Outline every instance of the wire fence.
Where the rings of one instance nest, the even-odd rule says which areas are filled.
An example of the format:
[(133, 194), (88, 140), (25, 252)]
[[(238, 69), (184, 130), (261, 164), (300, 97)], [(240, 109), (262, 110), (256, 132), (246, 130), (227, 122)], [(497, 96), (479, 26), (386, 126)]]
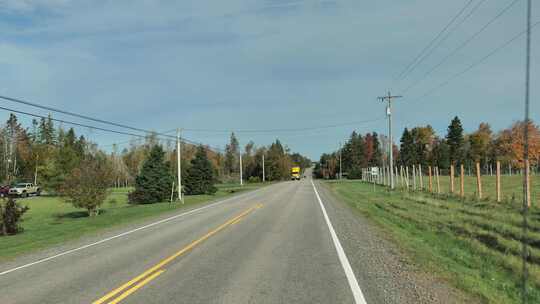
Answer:
[[(478, 162), (473, 166), (457, 165), (444, 168), (433, 166), (414, 165), (410, 166), (396, 166), (392, 168), (388, 166), (363, 168), (361, 179), (366, 182), (385, 186), (390, 188), (392, 183), (395, 190), (411, 192), (419, 191), (442, 195), (447, 195), (465, 199), (501, 202), (510, 202), (521, 203), (523, 198), (524, 168), (520, 169), (509, 167), (505, 169), (498, 161), (495, 166), (482, 168)], [(538, 170), (528, 170), (532, 173), (526, 178), (530, 189), (534, 190), (527, 193), (529, 204), (540, 205), (540, 197), (534, 189), (540, 189), (540, 179), (536, 178)]]

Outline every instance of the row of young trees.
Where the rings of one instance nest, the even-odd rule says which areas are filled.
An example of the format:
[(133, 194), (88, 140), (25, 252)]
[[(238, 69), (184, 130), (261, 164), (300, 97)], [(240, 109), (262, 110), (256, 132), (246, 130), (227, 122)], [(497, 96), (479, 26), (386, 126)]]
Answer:
[[(473, 167), (476, 162), (480, 163), (484, 172), (489, 172), (499, 160), (505, 172), (522, 169), (523, 165), (523, 133), (525, 126), (525, 122), (515, 122), (508, 128), (494, 132), (488, 123), (481, 123), (478, 129), (469, 134), (465, 133), (460, 119), (456, 116), (451, 121), (444, 136), (438, 136), (430, 125), (404, 129), (401, 137), (399, 146), (392, 144), (393, 153), (397, 165), (409, 166), (413, 165), (434, 166), (441, 168), (449, 168), (452, 163), (456, 165), (462, 164), (466, 167)], [(315, 174), (321, 178), (337, 178), (339, 174), (339, 158), (341, 154), (343, 174), (351, 178), (359, 178), (361, 174), (361, 168), (372, 167), (378, 167), (387, 164), (387, 152), (390, 144), (386, 137), (371, 133), (364, 135), (353, 132), (341, 150), (328, 154), (323, 154), (315, 169)], [(540, 163), (540, 128), (532, 122), (528, 124), (529, 136), (529, 146), (530, 164), (537, 171)]]

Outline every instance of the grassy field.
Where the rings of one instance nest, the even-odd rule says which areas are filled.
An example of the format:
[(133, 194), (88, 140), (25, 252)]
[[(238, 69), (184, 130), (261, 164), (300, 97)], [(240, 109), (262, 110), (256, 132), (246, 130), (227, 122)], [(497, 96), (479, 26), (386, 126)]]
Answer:
[[(502, 201), (510, 203), (513, 199), (515, 203), (520, 204), (523, 196), (522, 187), (523, 177), (518, 175), (509, 176), (504, 174), (501, 178), (501, 195)], [(492, 201), (496, 200), (496, 177), (487, 175), (489, 176), (482, 176), (482, 185), (483, 199)], [(476, 176), (465, 176), (464, 185), (465, 194), (469, 200), (477, 196), (477, 183)], [(537, 176), (531, 176), (531, 200), (533, 204), (540, 205), (540, 178)], [(440, 187), (441, 193), (446, 194), (450, 193), (450, 176), (440, 176)], [(460, 181), (459, 177), (454, 179), (455, 195), (459, 195), (460, 187)], [(427, 189), (429, 179), (427, 175), (423, 177), (424, 188)], [(433, 178), (433, 191), (436, 192), (437, 186), (435, 178)], [(399, 179), (395, 182), (398, 188), (402, 185)], [(417, 186), (419, 182), (417, 178)], [(410, 187), (412, 187), (412, 183), (410, 183)]]
[(208, 195), (186, 196), (184, 206), (180, 203), (162, 203), (143, 205), (127, 205), (128, 188), (113, 189), (109, 197), (101, 210), (101, 214), (97, 217), (89, 218), (84, 210), (74, 208), (69, 204), (65, 203), (56, 197), (34, 197), (19, 200), (20, 204), (29, 206), (30, 210), (24, 215), (22, 225), (24, 231), (17, 235), (0, 237), (0, 260), (10, 258), (25, 253), (55, 245), (86, 235), (98, 233), (104, 229), (138, 221), (161, 214), (174, 211), (184, 207), (226, 197), (242, 191), (253, 190), (262, 186), (262, 184), (247, 184), (241, 187), (237, 184), (218, 185), (218, 192), (212, 196)]
[[(411, 262), (423, 270), (437, 275), (462, 290), (478, 298), (483, 303), (520, 303), (522, 265), (521, 254), (521, 217), (518, 205), (471, 200), (462, 201), (451, 197), (436, 196), (426, 193), (389, 192), (384, 188), (356, 181), (332, 181), (326, 183), (329, 188), (352, 207), (379, 225), (388, 233), (389, 237), (403, 248)], [(534, 206), (530, 214), (530, 231), (528, 235), (531, 246), (531, 257), (528, 262), (530, 303), (540, 303), (540, 209)]]

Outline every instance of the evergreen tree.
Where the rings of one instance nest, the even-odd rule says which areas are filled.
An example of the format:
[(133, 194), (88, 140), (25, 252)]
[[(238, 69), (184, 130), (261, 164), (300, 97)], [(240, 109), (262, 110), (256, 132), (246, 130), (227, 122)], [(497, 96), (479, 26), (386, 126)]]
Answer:
[(39, 135), (38, 131), (39, 127), (39, 123), (36, 119), (32, 119), (32, 129), (30, 134), (30, 138), (33, 144), (39, 141)]
[(65, 135), (64, 142), (64, 146), (72, 148), (74, 148), (76, 141), (76, 137), (75, 132), (73, 128), (70, 128), (66, 134)]
[(214, 173), (214, 169), (208, 157), (206, 149), (202, 145), (197, 148), (195, 158), (191, 160), (191, 165), (187, 171), (187, 174), (185, 182), (185, 190), (186, 194), (190, 195), (209, 194), (213, 194), (218, 190), (214, 185), (215, 181)]
[(414, 140), (412, 135), (408, 128), (405, 128), (400, 141), (400, 154), (399, 152), (401, 165), (406, 166), (412, 165), (416, 163), (416, 158), (414, 146)]
[(448, 132), (446, 138), (447, 143), (449, 148), (450, 161), (457, 164), (463, 162), (464, 154), (464, 141), (463, 128), (460, 119), (456, 116), (451, 122), (448, 128)]
[(47, 119), (43, 118), (41, 118), (39, 125), (39, 139), (40, 143), (47, 145), (54, 145), (55, 139), (55, 134), (54, 127), (52, 119), (53, 118), (49, 115)]
[(224, 165), (225, 169), (225, 173), (229, 175), (237, 171), (238, 165), (239, 165), (237, 159), (238, 159), (239, 151), (239, 143), (234, 133), (231, 133), (230, 139), (230, 143), (226, 146), (225, 158)]
[(129, 194), (129, 203), (134, 204), (145, 204), (161, 202), (167, 200), (170, 196), (172, 185), (174, 178), (171, 173), (172, 172), (169, 163), (165, 161), (165, 153), (160, 145), (155, 145), (150, 151), (142, 166), (140, 173), (136, 178), (135, 183), (135, 190)]
[[(81, 135), (74, 145), (74, 149), (76, 152), (79, 158), (81, 159), (84, 157), (86, 149), (86, 141), (85, 137)], [(123, 154), (125, 154), (124, 152)]]

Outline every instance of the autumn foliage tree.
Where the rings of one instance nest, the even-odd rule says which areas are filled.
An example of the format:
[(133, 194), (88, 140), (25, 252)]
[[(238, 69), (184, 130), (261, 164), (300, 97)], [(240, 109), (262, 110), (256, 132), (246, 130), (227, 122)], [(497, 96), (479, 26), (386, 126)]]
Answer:
[(89, 216), (95, 216), (99, 214), (99, 208), (104, 202), (109, 192), (109, 188), (112, 181), (112, 170), (104, 155), (99, 155), (95, 156), (89, 156), (78, 164), (66, 178), (60, 189), (60, 193), (65, 201), (77, 208), (83, 208), (87, 210)]

